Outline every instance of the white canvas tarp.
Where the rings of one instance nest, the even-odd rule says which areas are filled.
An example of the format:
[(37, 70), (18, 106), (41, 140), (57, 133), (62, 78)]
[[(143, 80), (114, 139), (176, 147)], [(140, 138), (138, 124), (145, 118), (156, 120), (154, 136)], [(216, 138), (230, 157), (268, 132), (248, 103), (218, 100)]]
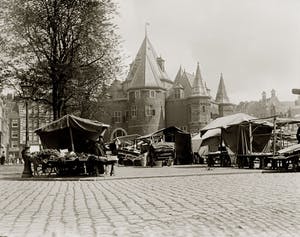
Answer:
[[(250, 146), (250, 123), (251, 125), (252, 133), (252, 137), (251, 148), (253, 152), (262, 152), (265, 147), (270, 139), (272, 132), (273, 128), (273, 124), (264, 120), (258, 119), (252, 116), (242, 113), (231, 115), (218, 118), (207, 125), (201, 130), (202, 138), (207, 134), (209, 138), (205, 140), (212, 146), (213, 144), (218, 145), (220, 144), (220, 140), (212, 139), (211, 141), (207, 140), (212, 138), (210, 134), (215, 132), (209, 132), (219, 128), (222, 133), (222, 139), (227, 147), (228, 147), (236, 154), (245, 154), (249, 152)], [(206, 145), (203, 141), (202, 141), (202, 145)], [(213, 137), (217, 139), (217, 136)]]

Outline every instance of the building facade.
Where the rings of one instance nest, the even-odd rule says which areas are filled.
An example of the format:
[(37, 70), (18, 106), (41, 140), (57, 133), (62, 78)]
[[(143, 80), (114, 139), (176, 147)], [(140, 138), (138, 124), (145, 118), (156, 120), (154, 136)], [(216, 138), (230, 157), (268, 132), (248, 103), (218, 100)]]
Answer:
[[(36, 102), (30, 102), (29, 100), (28, 105), (28, 126), (29, 144), (31, 147), (32, 151), (41, 149), (40, 148), (41, 144), (38, 136), (34, 131), (52, 121), (52, 114), (47, 106), (44, 105)], [(26, 114), (25, 103), (24, 101), (20, 101), (19, 103), (18, 101), (18, 111), (20, 131), (20, 147), (24, 148), (26, 141)]]
[[(4, 103), (2, 108), (3, 114), (1, 118), (2, 133), (2, 147), (5, 147), (6, 155), (7, 159), (9, 157), (11, 161), (19, 161), (21, 157), (21, 153), (25, 145), (26, 141), (26, 116), (25, 101), (13, 97), (10, 93), (9, 95), (5, 96)], [(39, 138), (34, 131), (38, 128), (47, 124), (52, 121), (52, 114), (49, 109), (49, 108), (42, 104), (35, 102), (28, 102), (28, 132), (29, 144), (31, 148), (31, 151), (35, 151), (39, 150), (41, 145)]]
[(7, 158), (9, 146), (9, 122), (6, 104), (7, 104), (6, 98), (4, 96), (0, 96), (0, 143), (1, 145), (0, 150), (2, 155), (3, 151)]
[[(170, 79), (165, 69), (165, 60), (157, 55), (147, 35), (146, 35), (133, 62), (131, 63), (128, 75), (124, 81), (115, 80), (110, 86), (108, 90), (108, 98), (105, 99), (101, 98), (96, 119), (111, 125), (107, 134), (107, 139), (130, 134), (136, 134), (143, 135), (151, 133), (159, 129), (170, 126), (176, 126), (188, 132), (195, 133), (201, 128), (211, 121), (212, 115), (212, 99), (210, 95), (210, 91), (203, 80), (198, 62), (195, 74), (188, 73), (180, 67), (178, 72), (174, 81)], [(221, 100), (213, 103), (218, 106), (221, 105), (222, 114), (229, 113), (228, 105), (230, 104), (225, 88), (223, 78), (222, 78), (222, 86), (221, 90), (223, 94), (217, 97)], [(225, 99), (221, 98), (223, 96), (227, 97)]]
[(11, 100), (7, 103), (8, 118), (9, 120), (9, 143), (8, 156), (17, 161), (20, 156), (21, 149), (20, 144), (20, 119), (18, 111), (18, 106), (16, 102)]

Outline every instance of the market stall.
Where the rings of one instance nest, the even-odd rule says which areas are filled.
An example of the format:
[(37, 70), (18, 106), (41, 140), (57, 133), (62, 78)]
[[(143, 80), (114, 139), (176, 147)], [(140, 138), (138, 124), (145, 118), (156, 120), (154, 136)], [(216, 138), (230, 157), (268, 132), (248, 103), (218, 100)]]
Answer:
[(124, 165), (133, 165), (138, 162), (141, 158), (141, 151), (142, 150), (138, 149), (136, 139), (141, 136), (138, 134), (131, 134), (129, 135), (117, 137), (111, 142), (116, 145), (116, 152), (118, 157), (119, 163), (119, 164)]
[[(273, 124), (263, 119), (259, 119), (249, 115), (242, 113), (231, 115), (218, 118), (210, 123), (201, 130), (201, 135), (203, 136), (210, 131), (218, 129), (220, 130), (219, 136), (208, 136), (207, 143), (209, 145), (212, 147), (216, 147), (216, 141), (219, 141), (218, 149), (221, 149), (223, 152), (224, 146), (232, 151), (235, 155), (235, 160), (231, 160), (231, 163), (237, 163), (239, 167), (249, 166), (251, 168), (254, 161), (257, 157), (259, 159), (262, 167), (263, 167), (265, 157), (272, 155), (266, 151), (273, 131)], [(214, 149), (212, 152), (216, 152)]]
[[(164, 163), (167, 163), (171, 156), (170, 154), (174, 154), (172, 157), (174, 164), (191, 164), (193, 161), (192, 143), (190, 134), (185, 132), (178, 128), (174, 126), (169, 126), (171, 127), (164, 128), (150, 134), (139, 137), (138, 140), (144, 141), (150, 144), (150, 149), (155, 152), (151, 152), (156, 156), (150, 160), (156, 160), (160, 159), (155, 154), (169, 154), (165, 155)], [(160, 157), (164, 157), (163, 155), (160, 155)], [(154, 151), (157, 149), (157, 152)], [(159, 151), (163, 151), (162, 153)]]
[(105, 172), (105, 166), (111, 165), (111, 169), (110, 174), (113, 175), (113, 166), (117, 161), (116, 157), (110, 156), (106, 156), (103, 142), (101, 139), (109, 126), (100, 122), (81, 118), (73, 115), (67, 115), (57, 120), (52, 122), (47, 125), (40, 128), (35, 131), (39, 136), (42, 144), (43, 150), (33, 155), (35, 159), (34, 163), (39, 163), (42, 168), (42, 171), (49, 172), (48, 174), (55, 173), (58, 175), (79, 175), (83, 174), (92, 175), (98, 175)]
[(299, 171), (300, 169), (300, 144), (295, 144), (293, 145), (277, 151), (276, 155), (271, 157), (270, 160), (270, 168), (274, 170), (281, 170), (288, 171), (286, 170)]

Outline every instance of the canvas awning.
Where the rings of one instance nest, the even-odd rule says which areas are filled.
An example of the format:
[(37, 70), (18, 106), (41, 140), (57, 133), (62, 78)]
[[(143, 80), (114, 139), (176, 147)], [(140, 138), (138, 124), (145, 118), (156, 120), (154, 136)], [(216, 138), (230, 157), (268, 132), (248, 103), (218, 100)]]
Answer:
[(278, 151), (278, 154), (282, 155), (287, 154), (299, 153), (300, 151), (300, 144), (296, 144), (285, 148)]
[(164, 128), (154, 132), (150, 134), (145, 135), (138, 138), (140, 140), (149, 138), (157, 136), (161, 134), (168, 135), (168, 134), (183, 133), (187, 133), (178, 128), (174, 126), (169, 126), (171, 127)]
[[(280, 127), (285, 126), (289, 124), (300, 124), (300, 119), (294, 118), (276, 118), (275, 123), (276, 121), (276, 127)], [(275, 121), (274, 120), (273, 118), (271, 122)]]
[(120, 136), (113, 139), (119, 141), (117, 142), (132, 141), (140, 137), (140, 135), (138, 134), (129, 134), (131, 135)]
[(239, 154), (247, 154), (250, 152), (262, 152), (270, 139), (272, 132), (273, 128), (273, 124), (267, 121), (260, 119), (254, 117), (243, 113), (235, 114), (218, 118), (210, 123), (201, 130), (202, 137), (209, 131), (217, 128), (221, 129), (221, 133), (222, 139), (227, 147), (229, 147), (234, 153)]
[(234, 125), (238, 125), (243, 123), (247, 124), (248, 123), (260, 124), (268, 126), (273, 127), (273, 124), (265, 120), (262, 120), (244, 113), (238, 113), (236, 114), (235, 114), (218, 118), (214, 120), (210, 123), (205, 126), (205, 127), (201, 129), (201, 134), (204, 134), (206, 131), (217, 128), (221, 128), (225, 129), (229, 127)]
[(68, 149), (80, 152), (84, 152), (86, 149), (87, 140), (95, 141), (100, 137), (98, 136), (103, 136), (105, 132), (109, 125), (102, 123), (98, 121), (81, 118), (73, 115), (65, 115), (65, 116), (42, 127), (34, 131), (39, 135), (41, 140), (43, 148), (54, 149)]
[(214, 129), (208, 130), (201, 138), (201, 133), (200, 133), (196, 135), (192, 138), (192, 144), (193, 152), (199, 152), (201, 146), (208, 146), (210, 151), (217, 151), (220, 144), (221, 129), (219, 128)]

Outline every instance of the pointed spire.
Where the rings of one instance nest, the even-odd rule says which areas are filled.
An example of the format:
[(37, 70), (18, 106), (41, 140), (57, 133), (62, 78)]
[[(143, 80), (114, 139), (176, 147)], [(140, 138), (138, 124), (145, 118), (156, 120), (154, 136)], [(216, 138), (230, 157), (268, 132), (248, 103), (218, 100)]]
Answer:
[(220, 79), (220, 80), (217, 93), (216, 98), (216, 102), (219, 103), (223, 104), (228, 103), (230, 103), (229, 98), (228, 98), (226, 90), (224, 81), (223, 76), (223, 75), (221, 72)]
[[(161, 80), (169, 78), (167, 74), (164, 69), (164, 61), (162, 58), (158, 58), (157, 54), (154, 49), (149, 39), (146, 34), (133, 63), (132, 70), (130, 70), (129, 75), (127, 80), (131, 82), (128, 88), (129, 89), (153, 88), (160, 88), (165, 89)], [(150, 23), (146, 24), (146, 26)]]
[(176, 82), (181, 79), (182, 76), (184, 72), (181, 65), (180, 66), (180, 67), (176, 75), (174, 82)]
[(193, 95), (204, 96), (208, 96), (207, 91), (203, 84), (202, 76), (201, 75), (199, 61), (197, 64), (196, 74), (193, 82), (192, 88), (193, 90)]

